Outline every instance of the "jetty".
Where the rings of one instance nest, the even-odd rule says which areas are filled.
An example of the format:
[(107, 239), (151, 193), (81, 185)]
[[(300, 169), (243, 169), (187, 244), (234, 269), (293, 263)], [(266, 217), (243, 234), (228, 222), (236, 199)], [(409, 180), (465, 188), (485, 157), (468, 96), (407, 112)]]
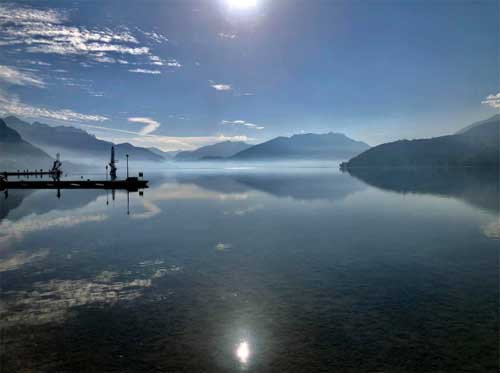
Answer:
[(0, 190), (17, 189), (95, 189), (118, 190), (125, 190), (130, 192), (134, 192), (148, 187), (148, 181), (134, 177), (130, 177), (123, 180), (9, 180), (4, 178), (0, 178)]
[[(142, 189), (148, 188), (148, 180), (143, 179), (143, 173), (139, 171), (139, 177), (130, 177), (128, 167), (128, 154), (126, 155), (127, 159), (127, 177), (121, 180), (117, 178), (117, 170), (114, 150), (114, 146), (111, 149), (111, 159), (109, 164), (110, 170), (110, 178), (108, 179), (106, 174), (106, 180), (62, 180), (61, 177), (63, 173), (61, 168), (62, 164), (58, 154), (51, 169), (47, 171), (39, 170), (29, 171), (31, 170), (18, 170), (14, 172), (0, 172), (0, 190), (5, 191), (12, 189), (54, 189), (58, 190), (65, 189), (92, 189), (117, 190), (125, 190), (129, 192), (136, 192)], [(19, 179), (24, 176), (28, 178), (31, 176), (37, 177), (50, 176), (50, 178), (43, 180), (39, 180)], [(9, 177), (18, 177), (15, 179), (9, 179)], [(106, 166), (106, 171), (108, 170), (108, 166)]]

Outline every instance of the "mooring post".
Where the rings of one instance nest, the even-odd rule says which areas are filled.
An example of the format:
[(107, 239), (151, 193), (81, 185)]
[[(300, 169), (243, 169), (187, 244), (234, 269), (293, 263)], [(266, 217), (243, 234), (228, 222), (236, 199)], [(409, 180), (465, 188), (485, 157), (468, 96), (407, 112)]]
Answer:
[(127, 171), (126, 169), (127, 173), (127, 179), (129, 176), (129, 164), (128, 162), (129, 156), (130, 155), (126, 154), (126, 165)]

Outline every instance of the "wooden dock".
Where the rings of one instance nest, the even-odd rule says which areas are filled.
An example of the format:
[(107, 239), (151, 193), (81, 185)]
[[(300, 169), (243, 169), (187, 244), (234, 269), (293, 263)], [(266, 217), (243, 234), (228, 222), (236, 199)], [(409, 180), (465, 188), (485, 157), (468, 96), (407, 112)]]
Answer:
[(16, 177), (28, 176), (26, 177), (33, 176), (37, 177), (46, 176), (52, 176), (57, 175), (57, 172), (53, 171), (44, 171), (42, 170), (38, 171), (34, 170), (36, 171), (22, 171), (8, 172), (4, 172), (0, 173), (0, 176), (8, 177), (11, 176), (18, 176)]
[(123, 180), (16, 180), (0, 179), (0, 190), (19, 189), (94, 189), (117, 190), (125, 190), (131, 192), (135, 192), (141, 189), (148, 188), (148, 181), (134, 177), (130, 177)]

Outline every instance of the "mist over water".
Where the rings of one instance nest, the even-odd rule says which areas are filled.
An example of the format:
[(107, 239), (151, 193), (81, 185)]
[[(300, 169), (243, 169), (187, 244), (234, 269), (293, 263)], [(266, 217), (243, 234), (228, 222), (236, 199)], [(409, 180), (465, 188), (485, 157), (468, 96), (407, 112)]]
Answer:
[[(335, 162), (314, 163), (305, 161), (289, 163), (167, 162), (150, 167), (136, 163), (131, 164), (131, 175), (143, 170), (151, 184), (142, 197), (133, 193), (118, 192), (94, 191), (63, 190), (59, 200), (55, 191), (9, 191), (8, 198), (0, 200), (0, 249), (2, 365), (6, 371), (149, 371), (321, 371), (460, 371), (495, 372), (498, 362), (498, 245), (500, 240), (498, 173), (486, 170), (474, 172), (452, 171), (427, 175), (401, 172), (390, 179), (371, 174), (340, 173)], [(88, 174), (100, 175), (100, 168)]]

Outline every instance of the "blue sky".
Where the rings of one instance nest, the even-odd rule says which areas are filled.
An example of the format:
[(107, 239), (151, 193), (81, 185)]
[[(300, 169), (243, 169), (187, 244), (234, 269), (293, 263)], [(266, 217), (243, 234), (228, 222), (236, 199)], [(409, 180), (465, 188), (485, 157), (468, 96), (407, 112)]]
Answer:
[(277, 0), (121, 1), (67, 1), (1, 2), (0, 10), (0, 115), (14, 114), (28, 120), (83, 128), (101, 138), (144, 146), (156, 146), (165, 150), (189, 149), (226, 139), (258, 142), (277, 136), (305, 132), (341, 132), (372, 145), (401, 138), (427, 137), (450, 133), (472, 122), (495, 114), (500, 107), (499, 80), (499, 1), (363, 1)]

